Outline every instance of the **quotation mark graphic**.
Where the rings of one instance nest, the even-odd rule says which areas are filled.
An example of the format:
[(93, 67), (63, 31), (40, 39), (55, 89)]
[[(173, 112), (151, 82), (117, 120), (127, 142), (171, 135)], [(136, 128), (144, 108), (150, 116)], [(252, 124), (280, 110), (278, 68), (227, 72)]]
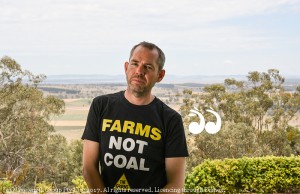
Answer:
[(205, 121), (204, 117), (195, 106), (193, 110), (192, 108), (190, 111), (191, 112), (188, 116), (192, 117), (197, 116), (200, 118), (200, 123), (195, 122), (191, 122), (189, 126), (189, 131), (193, 134), (197, 134), (201, 133), (204, 129), (210, 134), (214, 134), (218, 132), (221, 128), (221, 119), (220, 115), (211, 108), (206, 110), (206, 111), (211, 113), (215, 116), (217, 120), (216, 123), (212, 122), (207, 122), (205, 125)]

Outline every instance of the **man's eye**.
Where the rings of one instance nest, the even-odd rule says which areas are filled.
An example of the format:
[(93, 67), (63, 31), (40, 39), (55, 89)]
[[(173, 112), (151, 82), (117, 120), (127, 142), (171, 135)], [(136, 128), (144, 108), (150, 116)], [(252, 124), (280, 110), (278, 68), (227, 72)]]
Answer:
[(136, 63), (131, 63), (131, 65), (135, 66), (139, 65)]
[(150, 70), (153, 69), (152, 66), (148, 65), (147, 64), (146, 69)]

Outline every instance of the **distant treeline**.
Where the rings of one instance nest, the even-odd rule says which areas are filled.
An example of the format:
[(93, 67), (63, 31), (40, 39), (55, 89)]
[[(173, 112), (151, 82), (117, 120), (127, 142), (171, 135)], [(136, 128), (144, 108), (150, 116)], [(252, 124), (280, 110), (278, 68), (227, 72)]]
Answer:
[(55, 93), (60, 93), (75, 94), (79, 94), (80, 92), (80, 90), (68, 89), (63, 88), (47, 87), (37, 87), (41, 90), (46, 92)]
[(189, 83), (173, 84), (168, 84), (160, 83), (155, 86), (157, 87), (165, 88), (169, 88), (171, 89), (177, 87), (175, 86), (188, 87), (197, 87), (201, 88), (207, 85), (208, 84), (193, 83)]
[(170, 88), (171, 89), (175, 87), (175, 85), (173, 84), (166, 84), (160, 83), (156, 85), (156, 87), (165, 88)]

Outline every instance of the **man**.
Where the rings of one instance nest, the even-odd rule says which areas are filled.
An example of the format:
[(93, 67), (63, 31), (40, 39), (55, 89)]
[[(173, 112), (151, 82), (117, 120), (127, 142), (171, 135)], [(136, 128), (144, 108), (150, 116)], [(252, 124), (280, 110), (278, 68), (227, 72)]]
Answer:
[[(130, 54), (129, 62), (125, 62), (124, 68), (128, 85), (126, 91), (100, 96), (94, 99), (89, 112), (86, 126), (82, 138), (84, 140), (83, 147), (83, 175), (87, 183), (91, 193), (133, 192), (174, 193), (182, 192), (184, 184), (185, 168), (185, 159), (188, 155), (187, 148), (181, 116), (153, 95), (151, 93), (153, 86), (162, 80), (165, 74), (164, 66), (165, 58), (163, 51), (154, 44), (146, 42), (141, 42), (133, 47)], [(99, 171), (99, 160), (101, 169)]]

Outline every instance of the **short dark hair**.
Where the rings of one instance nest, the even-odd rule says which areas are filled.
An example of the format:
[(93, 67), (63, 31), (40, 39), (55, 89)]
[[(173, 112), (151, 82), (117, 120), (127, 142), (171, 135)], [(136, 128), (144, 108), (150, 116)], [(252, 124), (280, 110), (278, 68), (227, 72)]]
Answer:
[(156, 49), (158, 52), (158, 56), (157, 63), (159, 66), (159, 70), (162, 70), (164, 66), (165, 60), (165, 56), (162, 50), (156, 45), (155, 44), (144, 41), (142, 42), (141, 42), (133, 47), (130, 52), (130, 56), (129, 61), (132, 56), (135, 49), (139, 46), (141, 46), (149, 49), (150, 50)]

